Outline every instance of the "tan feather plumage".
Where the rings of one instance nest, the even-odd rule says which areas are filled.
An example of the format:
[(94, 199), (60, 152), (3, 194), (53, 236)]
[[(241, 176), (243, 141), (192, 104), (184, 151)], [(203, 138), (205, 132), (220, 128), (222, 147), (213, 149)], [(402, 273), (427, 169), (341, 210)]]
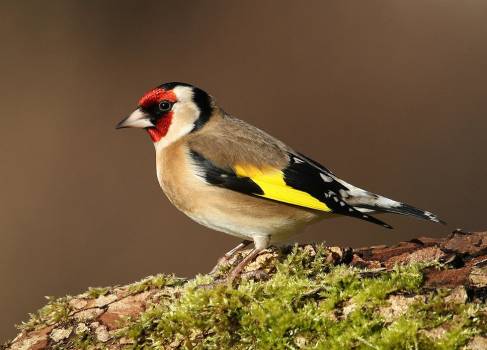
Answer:
[(216, 165), (223, 168), (227, 168), (239, 163), (251, 164), (257, 167), (273, 167), (281, 169), (287, 165), (289, 160), (287, 155), (287, 151), (291, 151), (288, 146), (261, 130), (241, 120), (228, 115), (219, 109), (217, 109), (212, 117), (202, 130), (196, 133), (187, 136), (187, 141), (191, 148), (202, 154)]
[(328, 215), (317, 211), (248, 195), (208, 184), (199, 176), (189, 155), (190, 149), (195, 150), (216, 165), (224, 169), (231, 169), (235, 163), (246, 163), (261, 167), (268, 166), (283, 168), (288, 164), (287, 153), (288, 147), (264, 132), (238, 119), (227, 116), (218, 110), (205, 126), (197, 132), (189, 134), (165, 148), (157, 149), (157, 171), (160, 184), (170, 201), (180, 210), (197, 222), (213, 229), (247, 239), (251, 239), (256, 235), (271, 236), (271, 241), (278, 241), (288, 237), (308, 224)]

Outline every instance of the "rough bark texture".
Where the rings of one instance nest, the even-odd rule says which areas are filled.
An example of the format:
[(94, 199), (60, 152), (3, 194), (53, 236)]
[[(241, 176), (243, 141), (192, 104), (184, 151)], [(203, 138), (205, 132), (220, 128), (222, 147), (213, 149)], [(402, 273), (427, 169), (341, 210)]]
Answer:
[[(475, 312), (475, 330), (465, 329), (466, 335), (451, 348), (487, 349), (487, 335), (485, 302), (487, 295), (487, 232), (467, 233), (455, 232), (444, 238), (421, 237), (393, 246), (375, 246), (357, 249), (308, 245), (297, 248), (274, 248), (264, 251), (246, 270), (242, 278), (245, 282), (251, 280), (257, 285), (271, 279), (276, 272), (276, 266), (298, 250), (301, 255), (314, 257), (320, 252), (321, 260), (314, 260), (310, 265), (314, 271), (329, 270), (338, 265), (345, 266), (369, 281), (395, 270), (400, 266), (421, 265), (422, 278), (420, 288), (410, 292), (391, 289), (384, 294), (385, 298), (377, 307), (376, 314), (380, 316), (382, 325), (390, 325), (404, 315), (413, 303), (428, 303), (433, 294), (441, 290), (441, 301), (445, 305), (468, 305), (478, 306)], [(68, 349), (182, 348), (212, 348), (203, 340), (218, 332), (213, 330), (207, 332), (193, 325), (191, 334), (160, 330), (164, 325), (158, 325), (153, 310), (166, 303), (161, 315), (170, 312), (172, 303), (178, 302), (187, 292), (187, 285), (195, 282), (168, 276), (158, 275), (127, 286), (103, 288), (92, 288), (80, 295), (53, 299), (27, 322), (19, 326), (20, 332), (17, 337), (0, 348), (15, 350)], [(444, 320), (418, 329), (424, 339), (439, 340), (452, 328), (459, 316), (448, 311), (442, 316)], [(194, 288), (211, 290), (216, 288), (239, 288), (238, 284), (232, 287), (223, 282), (227, 271), (244, 256), (246, 251), (236, 256), (214, 276), (206, 277), (205, 282), (196, 283)], [(337, 322), (344, 319), (356, 309), (359, 304), (353, 296), (337, 304), (330, 317)], [(309, 301), (319, 303), (328, 297), (321, 292), (329, 286), (321, 282), (317, 287), (302, 293), (298, 308), (303, 307)], [(268, 343), (259, 343), (258, 337), (239, 347), (239, 341), (245, 341), (244, 335), (219, 345), (220, 348), (275, 348)], [(325, 343), (313, 343), (313, 334), (291, 335), (287, 334), (294, 348), (305, 348)], [(353, 348), (383, 348), (357, 335), (349, 344)], [(317, 273), (313, 272), (306, 275), (310, 280), (316, 279)], [(233, 325), (237, 334), (240, 320)], [(287, 261), (286, 269), (292, 267), (293, 262)], [(299, 265), (305, 265), (301, 257)], [(157, 335), (160, 340), (152, 340)], [(232, 327), (231, 323), (224, 327)], [(144, 319), (151, 319), (145, 323)]]

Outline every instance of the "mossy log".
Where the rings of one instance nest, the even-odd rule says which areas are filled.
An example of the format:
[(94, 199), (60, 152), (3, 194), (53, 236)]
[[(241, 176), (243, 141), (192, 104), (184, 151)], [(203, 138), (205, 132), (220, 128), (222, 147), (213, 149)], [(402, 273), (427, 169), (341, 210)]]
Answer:
[(248, 252), (240, 253), (213, 275), (201, 275), (191, 280), (165, 275), (152, 276), (127, 286), (92, 288), (80, 295), (49, 299), (48, 304), (19, 326), (20, 332), (15, 339), (0, 348), (12, 350), (71, 349), (371, 349), (487, 349), (487, 232), (468, 233), (456, 232), (443, 239), (422, 237), (390, 247), (380, 246), (356, 249), (310, 245), (267, 249), (247, 268), (239, 281), (232, 286), (225, 282), (226, 273)]

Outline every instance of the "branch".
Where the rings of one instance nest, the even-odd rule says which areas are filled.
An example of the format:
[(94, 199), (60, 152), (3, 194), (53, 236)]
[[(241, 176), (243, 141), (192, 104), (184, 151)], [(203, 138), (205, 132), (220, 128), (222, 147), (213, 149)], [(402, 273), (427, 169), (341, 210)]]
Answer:
[(19, 327), (20, 332), (16, 338), (0, 348), (12, 350), (67, 349), (147, 349), (225, 348), (246, 349), (303, 348), (416, 348), (421, 349), (454, 348), (487, 349), (487, 232), (465, 233), (456, 231), (444, 239), (422, 237), (390, 247), (378, 246), (357, 249), (311, 245), (266, 249), (246, 270), (238, 284), (232, 287), (225, 283), (226, 274), (248, 251), (237, 254), (213, 276), (205, 275), (188, 280), (166, 275), (152, 276), (130, 285), (102, 288), (91, 288), (83, 294), (55, 299), (51, 297), (45, 306)]

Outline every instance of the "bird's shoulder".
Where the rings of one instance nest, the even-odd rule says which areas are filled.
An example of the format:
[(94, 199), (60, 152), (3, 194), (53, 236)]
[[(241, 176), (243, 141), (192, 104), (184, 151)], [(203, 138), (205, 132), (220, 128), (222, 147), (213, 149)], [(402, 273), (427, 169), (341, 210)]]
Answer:
[(292, 149), (284, 143), (260, 129), (230, 115), (222, 114), (208, 122), (206, 126), (192, 136), (188, 141), (188, 146), (190, 150), (196, 152), (211, 162), (216, 166), (225, 169), (233, 168), (237, 165), (243, 164), (259, 168), (283, 168), (289, 163), (289, 154), (293, 153)]

